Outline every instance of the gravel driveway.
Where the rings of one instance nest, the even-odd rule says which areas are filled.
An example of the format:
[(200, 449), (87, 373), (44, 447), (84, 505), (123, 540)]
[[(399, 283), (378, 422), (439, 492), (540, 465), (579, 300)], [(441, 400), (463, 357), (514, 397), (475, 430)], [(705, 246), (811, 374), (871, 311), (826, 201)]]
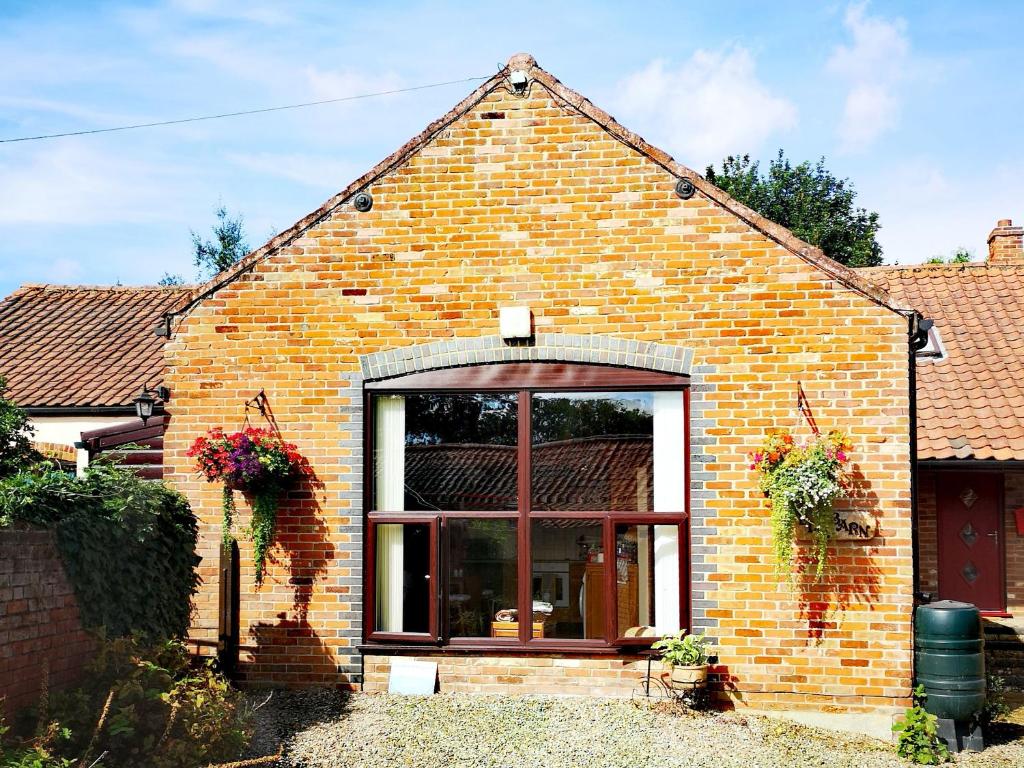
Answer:
[[(695, 713), (666, 705), (638, 706), (629, 701), (576, 698), (512, 697), (448, 694), (420, 697), (367, 694), (343, 695), (329, 691), (276, 692), (258, 712), (254, 754), (271, 754), (283, 742), (286, 758), (280, 768), (463, 768), (499, 768), (526, 766), (533, 768), (659, 768), (664, 766), (762, 768), (809, 766), (872, 768), (909, 765), (896, 758), (891, 745), (861, 737), (848, 737), (780, 721), (735, 713)], [(982, 753), (960, 756), (958, 765), (1015, 768), (1024, 767), (1024, 726), (1007, 724), (999, 727), (995, 744)], [(253, 694), (256, 703), (267, 698)]]

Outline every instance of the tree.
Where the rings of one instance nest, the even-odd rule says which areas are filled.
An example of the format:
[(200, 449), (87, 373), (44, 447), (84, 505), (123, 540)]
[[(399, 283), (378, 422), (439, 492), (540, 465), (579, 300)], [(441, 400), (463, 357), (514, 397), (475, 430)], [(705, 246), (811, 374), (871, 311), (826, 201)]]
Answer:
[(163, 286), (177, 286), (186, 284), (184, 278), (179, 274), (172, 274), (165, 272), (162, 278), (158, 281), (158, 285)]
[(926, 264), (966, 264), (973, 261), (973, 254), (967, 249), (962, 247), (956, 249), (948, 259), (940, 255), (934, 256), (927, 260)]
[(6, 380), (0, 375), (0, 479), (15, 474), (21, 469), (38, 461), (43, 457), (33, 448), (31, 439), (35, 431), (29, 422), (27, 414), (12, 401), (5, 397)]
[(818, 247), (832, 259), (851, 267), (875, 266), (882, 263), (882, 249), (875, 237), (880, 227), (878, 214), (855, 206), (856, 192), (849, 179), (839, 179), (826, 169), (824, 157), (814, 164), (806, 161), (794, 166), (781, 150), (771, 162), (766, 174), (761, 173), (759, 162), (751, 161), (749, 155), (729, 156), (722, 161), (720, 171), (709, 165), (705, 174), (708, 180), (765, 217), (787, 228), (803, 240)]
[(194, 262), (199, 271), (199, 279), (209, 278), (230, 267), (247, 254), (249, 249), (243, 229), (243, 220), (240, 215), (231, 219), (225, 206), (221, 205), (215, 211), (218, 222), (213, 228), (214, 240), (203, 240), (195, 231), (191, 232), (194, 254)]

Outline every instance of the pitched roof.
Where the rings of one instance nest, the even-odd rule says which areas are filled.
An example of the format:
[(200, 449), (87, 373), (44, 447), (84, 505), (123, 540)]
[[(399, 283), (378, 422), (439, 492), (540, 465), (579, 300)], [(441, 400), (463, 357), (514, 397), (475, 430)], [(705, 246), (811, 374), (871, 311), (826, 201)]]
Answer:
[(153, 388), (162, 382), (165, 369), (163, 346), (166, 339), (153, 333), (163, 314), (184, 301), (192, 289), (188, 287), (113, 287), (25, 285), (0, 302), (0, 374), (7, 379), (7, 396), (23, 407), (131, 407), (132, 400), (144, 383)]
[(1024, 264), (969, 264), (874, 268), (867, 270), (873, 279), (886, 286), (892, 297), (913, 307), (925, 317), (934, 320), (948, 357), (934, 362), (921, 362), (917, 368), (917, 418), (918, 458), (923, 459), (973, 459), (1024, 460)]
[(801, 240), (786, 228), (770, 220), (736, 200), (691, 169), (677, 162), (667, 153), (649, 144), (641, 137), (621, 125), (609, 114), (541, 68), (530, 54), (515, 54), (507, 64), (443, 116), (433, 122), (423, 131), (318, 208), (275, 236), (234, 265), (198, 288), (188, 303), (169, 314), (184, 315), (203, 300), (251, 269), (261, 261), (287, 246), (311, 228), (328, 218), (335, 210), (381, 177), (400, 166), (433, 140), (437, 134), (468, 113), (494, 90), (508, 86), (508, 76), (515, 70), (524, 70), (533, 84), (540, 86), (558, 103), (596, 123), (611, 136), (678, 178), (690, 180), (698, 192), (732, 213), (753, 228), (843, 285), (894, 311), (903, 311), (879, 286), (870, 282), (862, 270), (853, 270), (829, 258), (820, 249)]

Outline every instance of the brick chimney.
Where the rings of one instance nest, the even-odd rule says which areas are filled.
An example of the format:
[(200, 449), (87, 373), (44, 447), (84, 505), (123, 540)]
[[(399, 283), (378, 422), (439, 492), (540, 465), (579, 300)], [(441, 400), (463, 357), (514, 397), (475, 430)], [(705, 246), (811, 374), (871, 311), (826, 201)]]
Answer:
[(1024, 227), (1014, 226), (1009, 218), (998, 221), (988, 238), (989, 256), (988, 263), (1015, 264), (1024, 264)]

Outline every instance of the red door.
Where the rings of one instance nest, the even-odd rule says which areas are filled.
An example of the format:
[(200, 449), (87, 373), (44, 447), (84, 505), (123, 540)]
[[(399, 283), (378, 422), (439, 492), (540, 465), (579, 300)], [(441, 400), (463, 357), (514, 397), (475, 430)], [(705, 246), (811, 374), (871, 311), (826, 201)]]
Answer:
[(971, 603), (983, 611), (999, 612), (1005, 610), (1004, 561), (1001, 538), (1003, 479), (1001, 474), (940, 472), (936, 474), (939, 590), (939, 597)]

